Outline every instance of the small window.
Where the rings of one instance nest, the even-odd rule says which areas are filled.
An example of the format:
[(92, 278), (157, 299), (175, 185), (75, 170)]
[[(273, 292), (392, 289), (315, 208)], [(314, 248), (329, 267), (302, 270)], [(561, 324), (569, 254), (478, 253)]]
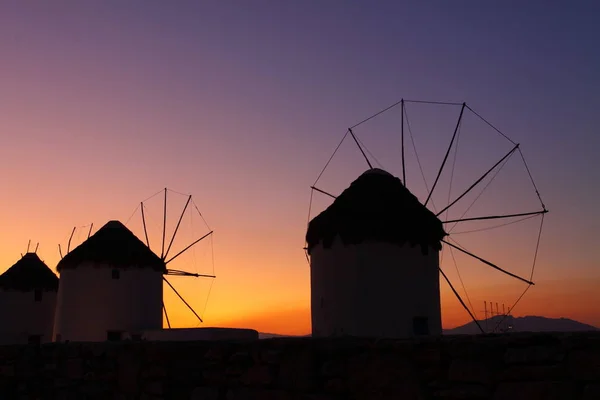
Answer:
[(41, 342), (41, 335), (30, 335), (28, 338), (28, 344), (33, 345), (39, 345)]
[(122, 336), (122, 332), (120, 331), (107, 331), (107, 340), (110, 341), (120, 341)]
[(322, 296), (320, 299), (320, 308), (323, 308), (324, 306), (324, 299)]
[(429, 331), (428, 318), (426, 317), (414, 317), (413, 320), (413, 331), (416, 336), (422, 336), (429, 335)]
[(34, 301), (37, 302), (41, 302), (42, 300), (42, 290), (40, 289), (36, 289), (34, 292)]
[(120, 271), (117, 269), (113, 269), (112, 272), (112, 279), (120, 279)]

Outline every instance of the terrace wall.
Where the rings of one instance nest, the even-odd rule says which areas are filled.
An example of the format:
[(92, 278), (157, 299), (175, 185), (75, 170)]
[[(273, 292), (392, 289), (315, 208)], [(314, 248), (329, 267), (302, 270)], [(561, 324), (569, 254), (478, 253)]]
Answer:
[(554, 334), (512, 334), (508, 335), (448, 337), (420, 341), (372, 340), (349, 338), (329, 339), (287, 338), (240, 342), (137, 342), (85, 344), (71, 343), (0, 347), (0, 398), (13, 399), (229, 399), (424, 399), (493, 399), (500, 400), (539, 399), (600, 400), (600, 333)]

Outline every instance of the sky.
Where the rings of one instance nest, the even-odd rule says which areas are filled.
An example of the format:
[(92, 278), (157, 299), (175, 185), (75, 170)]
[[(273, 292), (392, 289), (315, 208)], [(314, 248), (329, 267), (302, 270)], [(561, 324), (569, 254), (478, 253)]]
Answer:
[[(40, 243), (38, 253), (53, 269), (75, 225), (74, 246), (84, 240), (91, 222), (96, 229), (113, 218), (129, 222), (139, 235), (139, 202), (164, 188), (191, 194), (214, 234), (190, 254), (181, 257), (177, 268), (216, 274), (216, 280), (172, 277), (172, 282), (205, 318), (205, 325), (248, 327), (271, 333), (300, 334), (310, 333), (310, 271), (303, 251), (311, 186), (349, 126), (404, 98), (466, 103), (519, 144), (547, 209), (533, 279), (536, 283), (513, 310), (514, 315), (568, 317), (600, 327), (598, 249), (595, 238), (600, 234), (600, 221), (596, 209), (600, 181), (598, 119), (600, 103), (599, 3), (591, 2), (531, 1), (527, 2), (307, 1), (68, 1), (38, 2), (13, 0), (0, 4), (0, 51), (2, 55), (0, 105), (0, 182), (2, 189), (0, 271), (10, 267), (26, 250), (28, 241)], [(467, 109), (456, 158), (453, 151), (433, 198), (438, 211), (513, 147)], [(515, 273), (529, 277), (541, 217), (474, 235), (470, 240), (454, 236), (466, 248)], [(445, 249), (441, 266), (481, 318), (485, 300), (511, 306), (526, 285)], [(460, 107), (405, 104), (426, 184), (430, 188), (456, 125)], [(536, 211), (541, 208), (518, 153), (507, 162), (505, 179), (498, 178), (467, 216)], [(400, 108), (396, 107), (354, 131), (384, 168), (401, 176)], [(367, 167), (353, 143), (346, 139), (317, 186), (337, 195)], [(445, 283), (441, 282), (443, 323), (448, 329), (470, 320)], [(406, 139), (407, 186), (421, 199), (427, 194), (410, 140)], [(173, 325), (197, 326), (194, 316), (170, 293), (165, 295)], [(190, 207), (188, 229), (181, 232), (174, 248), (182, 249), (206, 228)], [(161, 195), (148, 201), (154, 235), (160, 236)], [(169, 192), (169, 225), (172, 229), (186, 197)], [(330, 201), (315, 195), (312, 217)], [(460, 217), (470, 202), (464, 198), (462, 209), (447, 217)]]

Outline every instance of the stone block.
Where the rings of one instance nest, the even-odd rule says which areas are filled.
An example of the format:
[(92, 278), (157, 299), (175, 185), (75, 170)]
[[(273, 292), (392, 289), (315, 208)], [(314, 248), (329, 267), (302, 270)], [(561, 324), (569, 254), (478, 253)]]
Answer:
[(131, 355), (122, 355), (119, 359), (117, 370), (117, 385), (121, 393), (128, 394), (133, 394), (139, 392), (139, 388), (140, 362)]
[(503, 360), (508, 364), (533, 364), (556, 363), (563, 361), (565, 357), (565, 350), (557, 346), (529, 346), (531, 347), (513, 348), (507, 349)]
[(577, 350), (569, 353), (567, 363), (570, 375), (573, 379), (583, 381), (600, 381), (600, 351), (593, 351)]
[(339, 377), (344, 376), (346, 368), (344, 361), (337, 361), (331, 360), (324, 363), (321, 367), (320, 371), (320, 375), (327, 378), (330, 377)]
[(554, 381), (564, 379), (567, 375), (567, 371), (563, 364), (559, 364), (555, 365), (515, 365), (509, 366), (504, 370), (498, 373), (498, 379), (501, 381)]
[(577, 399), (578, 392), (578, 388), (576, 384), (572, 382), (518, 382), (502, 383), (498, 386), (492, 400), (532, 400), (536, 399), (551, 400), (566, 400)]
[(83, 359), (79, 358), (68, 358), (65, 363), (65, 377), (71, 379), (82, 379), (84, 375), (84, 363)]
[(600, 399), (600, 383), (596, 383), (592, 384), (589, 384), (584, 387), (583, 392), (582, 400), (596, 400)]
[(285, 354), (281, 362), (278, 376), (277, 383), (283, 389), (303, 391), (309, 391), (313, 389), (317, 386), (318, 374), (318, 367), (313, 352), (307, 351), (301, 351), (295, 349), (291, 354)]
[(491, 388), (487, 386), (479, 384), (466, 384), (456, 384), (444, 389), (438, 390), (434, 392), (434, 398), (442, 400), (480, 400), (489, 399), (492, 392)]
[(468, 383), (491, 384), (494, 380), (492, 370), (489, 363), (487, 362), (471, 360), (459, 360), (453, 360), (450, 366), (448, 377), (450, 381)]
[(267, 365), (255, 365), (247, 370), (241, 377), (241, 383), (245, 385), (252, 386), (266, 386), (271, 384), (274, 380), (273, 374), (270, 367)]
[(219, 389), (214, 387), (197, 387), (193, 389), (189, 400), (219, 400)]
[(223, 385), (227, 383), (227, 376), (224, 369), (220, 368), (207, 368), (202, 370), (202, 378), (204, 383), (210, 385)]
[(344, 393), (347, 391), (347, 386), (343, 378), (333, 378), (328, 380), (327, 380), (324, 385), (324, 389), (326, 393), (331, 393), (335, 394)]
[(148, 382), (144, 384), (144, 386), (143, 393), (155, 396), (159, 396), (163, 395), (164, 391), (164, 383), (158, 380), (154, 381)]
[(402, 357), (392, 353), (362, 353), (346, 361), (346, 380), (349, 390), (353, 391), (367, 389), (388, 389), (396, 387), (400, 388), (405, 386), (405, 384), (415, 385), (419, 384), (418, 374), (415, 368), (408, 359)]
[(294, 394), (284, 390), (266, 389), (238, 388), (232, 388), (227, 390), (226, 397), (227, 400), (290, 400), (294, 399)]
[(260, 352), (260, 360), (265, 363), (272, 364), (279, 364), (281, 360), (281, 350), (271, 349), (265, 349), (261, 351)]
[(0, 377), (14, 377), (15, 375), (15, 369), (14, 365), (3, 365), (1, 366), (0, 367)]
[(144, 378), (155, 379), (161, 379), (166, 377), (167, 375), (167, 371), (165, 367), (161, 365), (155, 365), (151, 364), (145, 366), (142, 371), (142, 375), (140, 375)]

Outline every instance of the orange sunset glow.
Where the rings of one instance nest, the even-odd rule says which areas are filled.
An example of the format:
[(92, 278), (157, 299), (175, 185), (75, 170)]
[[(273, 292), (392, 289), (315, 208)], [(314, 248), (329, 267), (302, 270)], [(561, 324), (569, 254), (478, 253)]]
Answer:
[[(528, 167), (516, 152), (493, 179), (491, 175), (439, 219), (532, 212), (542, 209), (536, 187), (546, 209), (538, 247), (541, 216), (489, 230), (505, 221), (461, 223), (449, 235), (470, 251), (515, 274), (535, 281), (511, 313), (515, 316), (565, 317), (600, 327), (600, 283), (597, 202), (599, 187), (597, 117), (600, 58), (591, 55), (594, 44), (577, 40), (577, 46), (555, 39), (571, 56), (563, 57), (539, 44), (557, 34), (553, 23), (541, 21), (532, 35), (530, 22), (516, 21), (511, 36), (503, 34), (510, 11), (476, 10), (466, 17), (451, 10), (425, 18), (426, 5), (381, 5), (381, 10), (314, 4), (301, 11), (285, 2), (253, 7), (196, 3), (128, 6), (117, 2), (32, 4), (16, 2), (0, 5), (0, 51), (2, 55), (0, 109), (0, 161), (2, 197), (0, 236), (0, 273), (9, 268), (26, 252), (28, 241), (53, 272), (75, 226), (71, 250), (107, 222), (117, 218), (143, 240), (140, 202), (146, 200), (150, 248), (160, 255), (162, 238), (163, 189), (168, 187), (166, 241), (168, 245), (189, 193), (197, 207), (187, 208), (169, 254), (173, 255), (211, 230), (215, 232), (168, 266), (217, 278), (169, 277), (170, 281), (205, 321), (200, 322), (165, 284), (164, 299), (172, 327), (218, 326), (251, 328), (267, 333), (302, 335), (311, 333), (310, 272), (304, 250), (307, 222), (333, 202), (310, 189), (348, 128), (402, 98), (448, 101), (460, 106), (406, 104), (412, 139), (406, 134), (406, 187), (424, 203), (452, 138), (463, 100), (494, 126), (466, 111), (458, 137), (428, 207), (439, 212), (514, 147), (495, 127), (520, 146)], [(511, 308), (528, 285), (446, 246), (440, 255), (442, 268), (477, 318), (484, 319), (484, 301)], [(396, 107), (353, 130), (382, 169), (402, 178), (400, 112)], [(337, 196), (368, 168), (355, 143), (347, 137), (315, 186)], [(472, 320), (441, 277), (443, 328), (453, 328)], [(400, 40), (409, 31), (414, 39)]]

